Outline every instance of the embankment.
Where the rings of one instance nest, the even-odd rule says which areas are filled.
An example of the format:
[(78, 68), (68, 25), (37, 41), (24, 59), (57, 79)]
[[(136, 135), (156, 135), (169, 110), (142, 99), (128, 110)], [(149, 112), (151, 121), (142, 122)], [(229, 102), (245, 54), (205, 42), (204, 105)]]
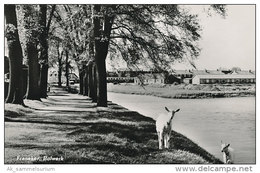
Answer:
[(255, 96), (255, 85), (194, 85), (190, 84), (170, 85), (150, 85), (142, 86), (131, 84), (108, 84), (108, 91), (111, 92), (129, 94), (149, 95), (156, 96), (166, 98), (186, 99), (209, 98), (235, 97)]

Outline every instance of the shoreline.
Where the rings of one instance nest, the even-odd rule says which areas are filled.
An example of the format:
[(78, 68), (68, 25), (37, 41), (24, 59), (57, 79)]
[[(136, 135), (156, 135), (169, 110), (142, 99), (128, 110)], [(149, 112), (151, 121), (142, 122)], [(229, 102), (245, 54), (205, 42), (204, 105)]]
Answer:
[[(136, 85), (131, 85), (127, 84), (121, 85), (108, 84), (108, 92), (110, 92), (126, 94), (147, 95), (159, 97), (173, 99), (194, 99), (215, 98), (221, 98), (242, 97), (250, 97), (255, 96), (255, 88), (251, 86), (247, 86), (248, 88), (244, 89), (245, 86), (227, 86), (229, 87), (226, 91), (224, 86), (219, 87), (215, 85), (207, 86), (205, 85), (201, 86), (193, 85), (171, 86), (166, 86), (168, 85), (162, 87), (158, 85), (159, 86), (150, 86), (148, 85), (143, 88), (143, 87)], [(236, 90), (232, 91), (233, 88), (236, 88)], [(254, 89), (248, 89), (249, 87), (251, 87)], [(205, 90), (206, 87), (208, 90)], [(210, 89), (211, 89), (213, 90), (211, 92)], [(185, 89), (185, 87), (187, 88), (189, 89)]]
[(147, 93), (139, 93), (127, 92), (113, 91), (109, 91), (107, 92), (122, 94), (138, 95), (142, 95), (158, 97), (170, 99), (206, 99), (223, 98), (241, 97), (255, 97), (255, 93), (249, 93), (251, 92), (245, 93), (206, 93), (190, 94), (186, 95), (184, 94), (172, 96), (164, 95), (160, 95)]

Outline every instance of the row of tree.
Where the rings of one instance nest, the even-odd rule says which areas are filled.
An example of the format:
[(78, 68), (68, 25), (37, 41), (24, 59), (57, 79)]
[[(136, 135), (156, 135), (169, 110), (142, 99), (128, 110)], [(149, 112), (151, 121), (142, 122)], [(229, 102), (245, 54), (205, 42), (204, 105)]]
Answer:
[[(16, 5), (5, 5), (5, 26), (6, 24), (5, 32), (5, 36), (7, 40), (10, 75), (8, 95), (7, 94), (6, 103), (23, 104), (24, 95), (23, 94), (23, 87), (25, 86), (25, 82), (27, 82), (27, 86), (26, 98), (40, 100), (40, 98), (46, 98), (47, 96), (48, 63), (48, 34), (51, 20), (53, 13), (49, 15), (48, 23), (46, 22), (47, 14), (47, 5), (41, 5), (38, 7), (38, 11), (37, 15), (33, 6), (29, 5), (20, 6), (16, 7)], [(22, 73), (22, 66), (24, 59), (24, 54), (26, 54), (27, 59), (26, 59), (28, 67), (28, 81), (23, 81)], [(17, 19), (17, 14), (21, 14), (20, 20)], [(18, 31), (18, 27), (23, 28)], [(18, 24), (23, 25), (19, 27)], [(53, 5), (53, 10), (55, 7)]]
[[(6, 101), (8, 103), (23, 104), (23, 96), (21, 93), (23, 82), (21, 77), (22, 71), (22, 64), (24, 59), (28, 67), (28, 84), (26, 96), (27, 99), (38, 99), (47, 97), (48, 68), (53, 62), (57, 63), (59, 80), (58, 85), (61, 86), (61, 76), (64, 63), (65, 65), (65, 74), (68, 80), (69, 67), (71, 62), (74, 61), (79, 69), (80, 85), (80, 94), (87, 95), (99, 106), (107, 106), (106, 60), (107, 56), (115, 62), (122, 58), (127, 64), (129, 69), (134, 68), (138, 68), (146, 66), (157, 70), (170, 68), (172, 63), (185, 59), (192, 63), (192, 60), (198, 56), (200, 51), (198, 44), (201, 28), (198, 22), (197, 15), (191, 14), (184, 8), (178, 5), (102, 5), (97, 4), (93, 5), (5, 5), (6, 36), (8, 45), (10, 66), (10, 79), (8, 95)], [(225, 7), (222, 5), (213, 5), (210, 7), (221, 14), (225, 14)], [(18, 21), (16, 14), (18, 14)]]

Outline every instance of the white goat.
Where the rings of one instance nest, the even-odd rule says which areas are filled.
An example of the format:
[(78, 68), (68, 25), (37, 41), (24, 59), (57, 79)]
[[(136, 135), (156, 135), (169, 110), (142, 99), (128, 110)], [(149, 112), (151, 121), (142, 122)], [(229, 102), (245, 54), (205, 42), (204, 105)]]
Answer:
[(156, 121), (156, 128), (158, 136), (159, 145), (159, 149), (168, 148), (169, 148), (169, 141), (172, 129), (172, 120), (176, 112), (177, 112), (181, 109), (174, 110), (176, 111), (170, 111), (166, 106), (165, 108), (168, 113), (167, 114), (163, 114), (159, 115), (159, 116)]
[(233, 164), (234, 162), (234, 149), (230, 147), (230, 144), (228, 144), (222, 143), (222, 140), (221, 143), (221, 152), (223, 152), (223, 162), (226, 164)]

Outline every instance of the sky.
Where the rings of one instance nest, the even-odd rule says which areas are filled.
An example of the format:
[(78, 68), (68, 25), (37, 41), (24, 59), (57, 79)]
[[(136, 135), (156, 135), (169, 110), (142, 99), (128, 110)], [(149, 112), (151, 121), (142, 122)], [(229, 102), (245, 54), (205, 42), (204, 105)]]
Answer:
[[(255, 70), (255, 5), (227, 5), (227, 15), (224, 19), (220, 16), (216, 14), (211, 16), (209, 16), (203, 11), (202, 7), (197, 5), (198, 6), (189, 6), (191, 12), (198, 13), (203, 30), (202, 29), (201, 38), (199, 44), (202, 49), (201, 54), (195, 62), (197, 69), (216, 69), (220, 67), (226, 68), (239, 67), (244, 70)], [(173, 68), (180, 69), (187, 68), (191, 68), (191, 66), (187, 64), (176, 64)]]

